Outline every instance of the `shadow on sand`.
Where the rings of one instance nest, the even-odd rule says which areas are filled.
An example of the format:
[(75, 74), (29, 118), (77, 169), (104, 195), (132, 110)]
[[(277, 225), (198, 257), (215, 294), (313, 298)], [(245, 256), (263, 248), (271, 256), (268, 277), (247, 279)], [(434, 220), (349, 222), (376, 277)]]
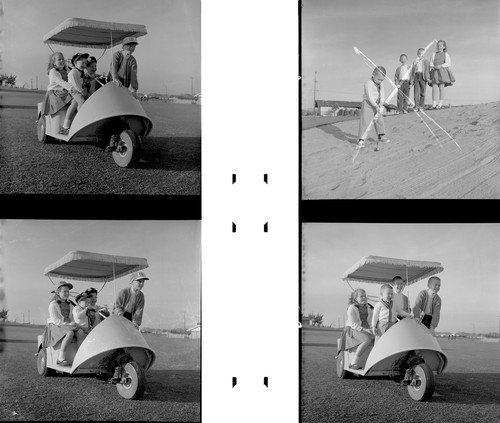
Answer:
[[(338, 127), (334, 125), (325, 125), (323, 126), (317, 127), (328, 134), (332, 135), (336, 138), (342, 141), (348, 142), (353, 145), (357, 144), (358, 140), (357, 135), (344, 132)], [(366, 141), (371, 141), (376, 142), (375, 138), (368, 136)]]

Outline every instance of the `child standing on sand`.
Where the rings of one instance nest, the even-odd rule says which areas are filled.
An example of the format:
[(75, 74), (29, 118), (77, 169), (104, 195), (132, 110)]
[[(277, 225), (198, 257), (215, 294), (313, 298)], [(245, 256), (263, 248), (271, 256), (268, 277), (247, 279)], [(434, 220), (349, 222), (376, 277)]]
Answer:
[[(452, 85), (455, 79), (450, 69), (451, 64), (451, 60), (447, 50), (447, 46), (445, 40), (439, 40), (437, 43), (437, 51), (432, 56), (430, 63), (430, 81), (429, 83), (432, 87), (432, 96), (433, 102), (432, 109), (439, 109), (443, 106), (444, 94), (444, 88)], [(439, 90), (439, 104), (436, 104)]]
[(397, 107), (399, 113), (408, 113), (408, 101), (409, 91), (410, 75), (411, 67), (407, 63), (407, 54), (400, 54), (400, 61), (401, 65), (396, 69), (395, 76), (395, 83), (398, 87)]
[(419, 111), (423, 109), (425, 105), (426, 84), (430, 79), (430, 62), (423, 57), (425, 50), (424, 48), (419, 48), (417, 51), (417, 57), (414, 61), (412, 67), (411, 73), (410, 84), (414, 86), (414, 90), (415, 110)]
[(385, 131), (384, 122), (382, 114), (383, 107), (384, 91), (382, 81), (385, 79), (386, 71), (384, 67), (378, 66), (373, 71), (371, 79), (366, 82), (364, 86), (364, 92), (360, 115), (358, 143), (358, 147), (363, 147), (365, 146), (364, 142), (373, 122), (378, 136), (378, 141), (386, 143), (390, 141), (385, 136)]

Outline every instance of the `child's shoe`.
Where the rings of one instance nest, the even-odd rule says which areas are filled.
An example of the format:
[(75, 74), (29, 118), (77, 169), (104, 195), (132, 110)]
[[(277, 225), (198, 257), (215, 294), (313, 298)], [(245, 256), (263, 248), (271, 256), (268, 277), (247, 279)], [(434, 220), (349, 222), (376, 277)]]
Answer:
[(64, 135), (68, 135), (69, 133), (69, 128), (67, 128), (61, 127), (59, 131), (59, 134)]
[(365, 147), (364, 139), (363, 141), (362, 139), (358, 141), (357, 146), (358, 148), (362, 148)]
[(117, 147), (118, 141), (118, 136), (116, 135), (112, 135), (110, 141), (109, 145), (106, 147), (105, 151), (115, 151)]
[(387, 143), (391, 141), (389, 139), (384, 136), (386, 135), (379, 135), (379, 137), (378, 141), (383, 143)]

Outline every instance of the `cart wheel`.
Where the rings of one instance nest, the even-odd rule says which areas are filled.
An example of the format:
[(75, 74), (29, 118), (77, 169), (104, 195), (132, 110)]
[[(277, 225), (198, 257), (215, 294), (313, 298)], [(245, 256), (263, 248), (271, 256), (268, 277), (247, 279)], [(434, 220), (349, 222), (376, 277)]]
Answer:
[(346, 379), (351, 377), (353, 375), (352, 374), (344, 369), (344, 363), (346, 351), (342, 351), (338, 354), (337, 359), (336, 368), (337, 372), (337, 376), (342, 379)]
[(122, 367), (122, 381), (116, 385), (117, 389), (119, 393), (123, 398), (130, 399), (134, 400), (140, 398), (143, 394), (145, 390), (146, 377), (144, 369), (135, 362), (131, 362), (127, 363)]
[(38, 373), (42, 376), (48, 376), (52, 373), (52, 369), (47, 368), (47, 357), (46, 348), (41, 348), (41, 349), (38, 354), (37, 359), (37, 367)]
[(139, 160), (140, 156), (140, 141), (134, 131), (127, 129), (120, 134), (120, 139), (116, 150), (112, 153), (114, 161), (121, 167), (131, 167), (136, 164)]
[(408, 392), (412, 399), (419, 401), (425, 401), (431, 398), (435, 390), (435, 382), (434, 375), (432, 371), (429, 366), (425, 363), (421, 363), (413, 368), (413, 375), (412, 382), (407, 388)]
[(47, 143), (51, 141), (52, 137), (46, 135), (46, 116), (42, 115), (38, 118), (37, 125), (37, 136), (38, 140), (42, 143)]

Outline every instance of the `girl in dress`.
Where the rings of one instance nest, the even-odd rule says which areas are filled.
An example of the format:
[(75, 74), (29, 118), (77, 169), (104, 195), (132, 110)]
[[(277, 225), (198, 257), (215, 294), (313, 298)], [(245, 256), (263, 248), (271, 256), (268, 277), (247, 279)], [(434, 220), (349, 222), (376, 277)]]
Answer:
[(83, 103), (83, 97), (81, 92), (80, 92), (68, 82), (68, 70), (64, 56), (61, 52), (55, 52), (49, 56), (48, 71), (49, 81), (42, 111), (42, 115), (53, 115), (63, 108), (70, 104), (65, 117), (64, 123), (60, 130), (60, 134), (67, 135), (78, 104), (76, 98)]
[[(430, 63), (430, 80), (429, 84), (432, 88), (433, 109), (439, 109), (443, 106), (444, 94), (444, 87), (452, 85), (455, 79), (450, 69), (451, 64), (451, 60), (447, 50), (447, 46), (445, 40), (439, 40), (437, 43), (437, 51), (433, 53)], [(439, 104), (437, 104), (438, 93), (439, 91)]]
[(79, 340), (83, 340), (85, 336), (84, 332), (79, 328), (74, 321), (72, 313), (73, 305), (69, 300), (69, 292), (74, 286), (68, 282), (61, 281), (56, 289), (55, 294), (52, 300), (49, 304), (49, 316), (46, 329), (44, 333), (44, 347), (49, 347), (57, 344), (62, 339), (59, 355), (57, 361), (57, 365), (66, 366), (72, 365), (66, 359), (66, 350), (75, 334)]
[(363, 369), (359, 363), (363, 354), (369, 345), (373, 343), (374, 336), (370, 327), (370, 323), (372, 319), (372, 311), (373, 307), (367, 302), (366, 292), (362, 289), (356, 289), (351, 295), (348, 301), (349, 305), (347, 312), (345, 347), (348, 350), (357, 347), (356, 354), (349, 367), (355, 370)]

